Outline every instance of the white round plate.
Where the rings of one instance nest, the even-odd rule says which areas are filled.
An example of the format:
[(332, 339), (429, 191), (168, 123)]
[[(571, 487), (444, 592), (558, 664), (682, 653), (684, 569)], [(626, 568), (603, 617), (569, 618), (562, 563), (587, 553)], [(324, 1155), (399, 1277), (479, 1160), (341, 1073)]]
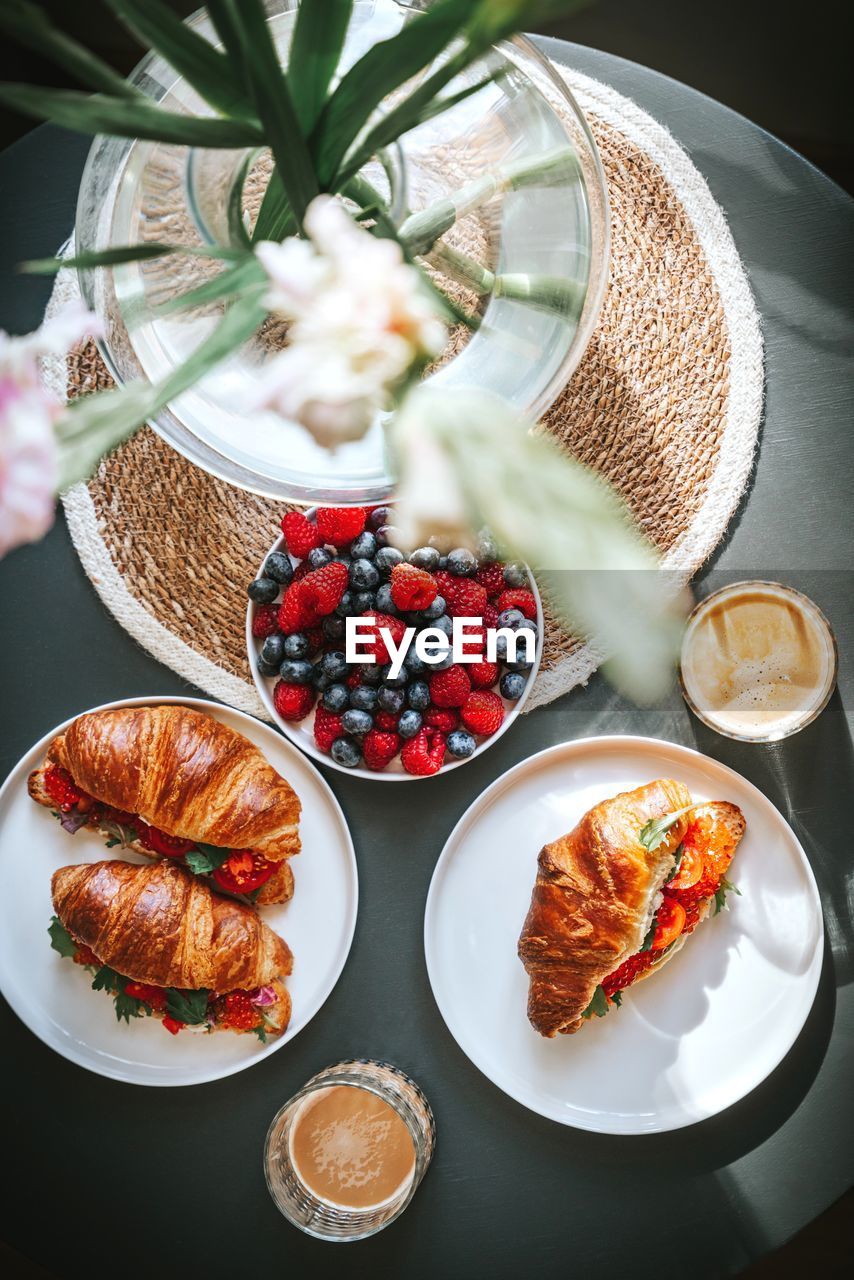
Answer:
[[(345, 818), (329, 786), (308, 761), (273, 730), (245, 714), (205, 700), (164, 696), (120, 700), (105, 707), (175, 704), (196, 708), (243, 734), (291, 784), (301, 800), (301, 852), (293, 861), (295, 892), (290, 903), (261, 908), (263, 919), (286, 940), (294, 955), (293, 974), (286, 980), (292, 999), (292, 1019), (284, 1035), (262, 1046), (254, 1036), (184, 1031), (172, 1037), (154, 1017), (118, 1023), (110, 997), (91, 990), (89, 974), (52, 950), (47, 932), (52, 914), (50, 877), (60, 866), (104, 860), (114, 856), (97, 833), (83, 829), (70, 837), (45, 808), (33, 802), (27, 794), (27, 775), (42, 762), (47, 745), (75, 716), (46, 735), (15, 766), (0, 792), (0, 990), (18, 1016), (46, 1045), (88, 1070), (130, 1083), (167, 1086), (200, 1084), (239, 1072), (282, 1048), (314, 1017), (334, 987), (349, 953), (357, 915), (358, 885), (354, 849)], [(141, 864), (143, 857), (122, 850), (121, 858)]]
[[(300, 722), (285, 721), (277, 712), (273, 698), (277, 677), (266, 678), (259, 672), (257, 663), (261, 642), (253, 637), (251, 627), (257, 605), (250, 601), (247, 608), (246, 635), (248, 659), (255, 685), (272, 721), (278, 725), (284, 735), (304, 752), (326, 766), (346, 774), (374, 781), (418, 781), (431, 776), (438, 776), (467, 763), (481, 755), (505, 733), (521, 712), (532, 690), (541, 662), (545, 626), (541, 599), (535, 580), (529, 571), (529, 586), (536, 599), (538, 631), (534, 664), (530, 670), (522, 696), (515, 703), (502, 698), (506, 716), (497, 731), (480, 742), (471, 756), (464, 759), (448, 759), (436, 775), (412, 775), (405, 770), (399, 756), (395, 757), (383, 771), (373, 771), (363, 767), (348, 768), (339, 764), (328, 754), (319, 748), (314, 737), (314, 709)], [(266, 554), (259, 567), (259, 573), (269, 555), (279, 551), (287, 553), (284, 537), (280, 536)], [(290, 556), (294, 565), (299, 562)]]
[[(634, 1134), (675, 1129), (717, 1114), (750, 1092), (780, 1063), (805, 1023), (818, 987), (823, 951), (822, 911), (815, 880), (799, 842), (777, 809), (753, 785), (732, 770), (686, 747), (641, 737), (601, 737), (556, 745), (512, 768), (487, 789), (456, 825), (436, 866), (426, 906), (425, 947), (429, 979), (442, 1016), (463, 1051), (486, 1076), (524, 1106), (558, 1122), (599, 1133)], [(541, 846), (568, 832), (595, 803), (661, 777), (683, 780), (696, 800), (727, 799), (742, 808), (748, 825), (729, 874), (743, 896), (729, 895), (728, 909), (702, 923), (671, 965), (625, 993), (622, 1004), (572, 1035), (546, 1039), (534, 1031), (526, 1017), (528, 980), (515, 949), (528, 908)]]

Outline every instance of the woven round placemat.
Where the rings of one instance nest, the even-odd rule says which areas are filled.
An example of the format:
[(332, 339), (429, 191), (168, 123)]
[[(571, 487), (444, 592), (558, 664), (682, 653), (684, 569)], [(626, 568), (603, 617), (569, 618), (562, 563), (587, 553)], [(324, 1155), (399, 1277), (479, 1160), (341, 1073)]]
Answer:
[[(631, 101), (581, 74), (559, 67), (584, 110), (601, 153), (611, 202), (612, 258), (608, 290), (599, 323), (579, 368), (543, 421), (564, 447), (607, 477), (618, 488), (676, 576), (687, 581), (719, 542), (749, 479), (762, 410), (763, 362), (759, 321), (744, 271), (720, 208), (689, 158), (665, 129)], [(234, 488), (195, 468), (146, 427), (103, 462), (92, 481), (74, 486), (63, 499), (71, 535), (87, 573), (106, 605), (130, 634), (161, 661), (217, 698), (262, 717), (266, 714), (251, 682), (244, 641), (245, 588), (278, 531), (282, 505)], [(542, 666), (527, 709), (552, 699), (588, 678), (598, 663), (593, 653), (548, 617)], [(72, 396), (111, 382), (93, 342), (70, 355), (66, 367), (45, 366), (45, 378)], [(66, 301), (77, 282), (71, 272), (62, 272), (48, 310)]]

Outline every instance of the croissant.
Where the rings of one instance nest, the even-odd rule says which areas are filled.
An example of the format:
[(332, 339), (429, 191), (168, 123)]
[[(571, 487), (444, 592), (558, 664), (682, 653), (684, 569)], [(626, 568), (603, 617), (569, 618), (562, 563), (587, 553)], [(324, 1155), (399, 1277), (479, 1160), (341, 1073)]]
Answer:
[[(686, 936), (708, 913), (745, 826), (741, 810), (725, 801), (693, 808), (690, 794), (684, 784), (666, 778), (595, 805), (569, 834), (541, 849), (530, 907), (518, 942), (518, 954), (529, 976), (528, 1017), (535, 1029), (546, 1037), (578, 1031), (593, 1011), (600, 1015), (619, 1002), (626, 986), (658, 969), (684, 942)], [(642, 841), (641, 834), (652, 820), (669, 818), (673, 819), (657, 838)]]
[(207, 883), (168, 860), (142, 866), (111, 860), (60, 868), (52, 877), (52, 900), (58, 920), (75, 945), (86, 950), (74, 958), (93, 967), (106, 966), (119, 978), (122, 993), (126, 986), (210, 993), (213, 1009), (232, 992), (244, 995), (272, 986), (276, 996), (269, 1020), (278, 1034), (287, 1024), (290, 1002), (280, 980), (292, 971), (292, 955), (286, 943), (248, 906), (213, 892)]
[[(294, 791), (247, 738), (206, 714), (183, 706), (166, 705), (114, 709), (84, 714), (50, 743), (44, 765), (30, 776), (29, 791), (35, 801), (81, 818), (77, 824), (97, 827), (109, 834), (127, 818), (155, 830), (142, 837), (133, 829), (122, 829), (123, 844), (148, 856), (185, 856), (194, 843), (253, 853), (267, 862), (282, 863), (277, 869), (265, 868), (269, 880), (259, 889), (259, 902), (286, 901), (293, 892), (293, 877), (284, 860), (299, 852), (300, 801)], [(60, 803), (65, 779), (56, 773), (63, 771), (72, 785), (69, 805)]]

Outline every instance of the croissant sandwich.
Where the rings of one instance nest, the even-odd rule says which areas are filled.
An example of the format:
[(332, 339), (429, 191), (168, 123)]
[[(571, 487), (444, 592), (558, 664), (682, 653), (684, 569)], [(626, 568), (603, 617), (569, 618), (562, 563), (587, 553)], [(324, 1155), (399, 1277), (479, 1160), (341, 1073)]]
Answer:
[(577, 1032), (592, 1015), (603, 1016), (614, 1005), (620, 1005), (624, 989), (655, 972), (681, 948), (689, 935), (711, 910), (720, 911), (731, 888), (725, 874), (746, 826), (739, 807), (724, 800), (695, 805), (682, 782), (661, 779), (600, 803), (588, 812), (569, 834), (543, 848), (538, 857), (538, 872), (517, 952), (529, 976), (528, 1017), (534, 1028), (544, 1036)]
[(84, 826), (100, 830), (110, 847), (118, 845), (153, 858), (165, 857), (178, 861), (198, 875), (211, 875), (219, 888), (233, 894), (248, 895), (261, 904), (287, 901), (293, 894), (293, 876), (287, 860), (299, 851), (300, 802), (295, 792), (248, 739), (208, 715), (180, 705), (117, 708), (82, 715), (50, 743), (44, 764), (29, 776), (29, 793), (34, 800), (51, 809), (70, 833)]
[(154, 1014), (173, 1035), (187, 1027), (255, 1033), (262, 1041), (281, 1035), (289, 1024), (291, 1001), (282, 979), (292, 971), (292, 956), (287, 944), (248, 906), (212, 891), (208, 883), (169, 861), (141, 865), (113, 860), (60, 868), (52, 878), (53, 919), (49, 931), (53, 948), (94, 974), (92, 988), (112, 994), (118, 1020)]

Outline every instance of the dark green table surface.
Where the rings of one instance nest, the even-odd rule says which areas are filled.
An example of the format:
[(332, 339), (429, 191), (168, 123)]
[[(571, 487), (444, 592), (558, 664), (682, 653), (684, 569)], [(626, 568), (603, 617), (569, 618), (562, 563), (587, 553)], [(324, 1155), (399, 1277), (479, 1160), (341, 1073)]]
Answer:
[[(854, 757), (846, 708), (854, 705), (854, 582), (851, 571), (854, 459), (850, 357), (854, 206), (833, 183), (770, 136), (710, 99), (639, 66), (573, 46), (544, 42), (551, 52), (635, 98), (685, 144), (728, 216), (758, 299), (767, 347), (766, 417), (752, 490), (698, 591), (745, 575), (782, 578), (814, 595), (833, 622), (842, 649), (839, 691), (819, 721), (789, 743), (770, 748), (739, 746), (705, 731), (689, 717), (676, 693), (652, 711), (629, 706), (600, 679), (524, 719), (484, 757), (413, 791), (328, 775), (351, 823), (359, 861), (361, 908), (353, 949), (343, 976), (322, 1012), (292, 1043), (248, 1073), (193, 1089), (140, 1089), (87, 1074), (46, 1049), (2, 1004), (2, 1121), (8, 1187), (0, 1202), (0, 1235), (15, 1249), (62, 1276), (191, 1276), (372, 1274), (414, 1277), (715, 1276), (736, 1272), (792, 1235), (844, 1192), (854, 1173), (852, 842), (850, 820)], [(421, 940), (424, 901), (436, 857), (457, 818), (490, 781), (534, 751), (569, 737), (631, 731), (688, 743), (733, 766), (759, 785), (786, 814), (805, 845), (822, 891), (829, 945), (816, 1003), (792, 1051), (766, 1082), (728, 1112), (684, 1131), (642, 1138), (603, 1138), (559, 1126), (523, 1110), (480, 1075), (459, 1050), (438, 1014), (427, 980)], [(290, 1229), (266, 1193), (261, 1168), (262, 1139), (274, 1110), (314, 1071), (339, 1058), (362, 1055), (388, 1058), (414, 1074), (432, 1100), (440, 1133), (435, 1161), (411, 1208), (393, 1228), (343, 1253)], [(38, 737), (72, 713), (120, 696), (196, 692), (138, 648), (105, 611), (85, 577), (60, 520), (42, 545), (17, 551), (0, 565), (2, 775)], [(46, 282), (14, 276), (15, 261), (53, 253), (70, 230), (86, 141), (44, 126), (0, 156), (0, 325), (21, 333), (37, 325), (49, 290)]]

